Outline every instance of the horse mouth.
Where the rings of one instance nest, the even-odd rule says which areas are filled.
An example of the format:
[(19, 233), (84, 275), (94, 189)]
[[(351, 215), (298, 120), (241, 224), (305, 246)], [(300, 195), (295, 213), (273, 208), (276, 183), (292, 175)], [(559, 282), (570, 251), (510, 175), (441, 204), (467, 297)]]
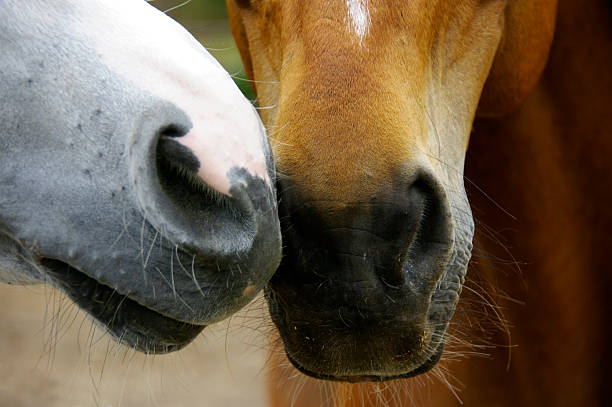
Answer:
[[(265, 293), (269, 306), (271, 317), (279, 332), (287, 358), (296, 369), (306, 375), (320, 380), (356, 383), (361, 382), (381, 382), (414, 377), (427, 372), (433, 368), (441, 358), (447, 339), (448, 320), (438, 321), (430, 319), (443, 312), (439, 308), (441, 304), (436, 304), (426, 312), (426, 322), (418, 323), (418, 315), (406, 308), (391, 309), (385, 314), (350, 314), (347, 308), (340, 306), (333, 311), (317, 308), (315, 304), (296, 303), (296, 299), (283, 297), (281, 293), (268, 288)], [(415, 314), (417, 320), (405, 317), (410, 314)], [(444, 309), (451, 308), (452, 303), (444, 304)], [(304, 313), (304, 308), (312, 311)], [(384, 308), (390, 308), (387, 303)]]
[(118, 342), (142, 352), (158, 354), (168, 353), (181, 349), (191, 342), (206, 326), (193, 324), (177, 320), (162, 314), (155, 310), (145, 306), (130, 298), (129, 294), (121, 294), (115, 289), (100, 282), (68, 264), (59, 260), (48, 258), (44, 258), (39, 262), (46, 270), (54, 285), (63, 292), (78, 306), (95, 319)]
[(443, 342), (441, 342), (431, 356), (426, 359), (424, 363), (408, 372), (396, 374), (367, 374), (355, 375), (325, 374), (313, 371), (305, 367), (292, 357), (290, 352), (286, 349), (285, 350), (288, 359), (295, 368), (302, 373), (313, 378), (321, 380), (343, 382), (353, 383), (370, 382), (382, 382), (394, 380), (411, 378), (427, 372), (434, 367), (441, 357), (443, 352)]

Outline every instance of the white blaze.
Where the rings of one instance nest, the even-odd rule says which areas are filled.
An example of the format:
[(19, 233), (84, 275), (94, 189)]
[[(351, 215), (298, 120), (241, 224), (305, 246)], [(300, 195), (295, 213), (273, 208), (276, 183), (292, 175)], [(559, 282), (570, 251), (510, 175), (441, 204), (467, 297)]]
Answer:
[(347, 20), (348, 24), (348, 29), (358, 37), (360, 45), (365, 37), (369, 32), (371, 24), (371, 20), (368, 5), (368, 0), (346, 0), (348, 11), (348, 16)]

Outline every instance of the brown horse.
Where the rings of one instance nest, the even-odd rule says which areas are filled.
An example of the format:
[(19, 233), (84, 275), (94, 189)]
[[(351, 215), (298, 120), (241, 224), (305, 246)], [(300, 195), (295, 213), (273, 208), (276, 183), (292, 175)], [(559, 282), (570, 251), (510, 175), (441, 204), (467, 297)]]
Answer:
[[(253, 80), (276, 157), (286, 254), (267, 291), (271, 314), (280, 332), (283, 347), (293, 365), (311, 377), (358, 382), (400, 378), (421, 374), (435, 365), (445, 344), (448, 349), (437, 368), (459, 392), (425, 376), (394, 382), (325, 385), (294, 373), (280, 352), (272, 355), (271, 396), (274, 405), (407, 405), (412, 400), (431, 405), (496, 406), (577, 406), (610, 405), (609, 305), (605, 294), (611, 290), (609, 266), (612, 185), (611, 144), (612, 42), (610, 5), (606, 1), (528, 0), (453, 1), (343, 0), (302, 2), (295, 0), (227, 0), (233, 32), (249, 75)], [(474, 258), (457, 313), (449, 325), (461, 287), (471, 239), (471, 215), (463, 193), (463, 162), (476, 225)], [(472, 353), (490, 354), (451, 364), (449, 359)], [(503, 330), (487, 325), (492, 313)]]

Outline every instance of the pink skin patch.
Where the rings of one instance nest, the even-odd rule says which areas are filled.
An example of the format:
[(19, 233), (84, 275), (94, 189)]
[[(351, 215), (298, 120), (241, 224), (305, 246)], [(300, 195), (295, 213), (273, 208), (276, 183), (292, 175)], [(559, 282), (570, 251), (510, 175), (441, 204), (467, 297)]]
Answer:
[(271, 189), (262, 143), (265, 137), (262, 133), (260, 120), (250, 103), (241, 93), (229, 75), (213, 57), (180, 25), (142, 0), (91, 0), (75, 6), (77, 17), (75, 24), (92, 42), (102, 62), (111, 70), (150, 94), (171, 102), (184, 111), (190, 118), (192, 126), (188, 134), (175, 140), (192, 150), (200, 162), (199, 176), (205, 183), (219, 192), (228, 195), (231, 187), (227, 174), (233, 168), (245, 168), (251, 175), (264, 179)]
[[(186, 135), (175, 140), (189, 148), (198, 159), (201, 164), (198, 175), (207, 185), (224, 194), (231, 195), (229, 191), (231, 187), (230, 182), (226, 174), (234, 166), (246, 168), (250, 173), (266, 180), (267, 183), (270, 187), (270, 180), (267, 173), (265, 162), (259, 157), (249, 152), (244, 150), (244, 146), (240, 145), (240, 140), (229, 136), (230, 140), (226, 140), (223, 144), (224, 149), (220, 150), (218, 145), (210, 145), (211, 137), (199, 137), (195, 131), (191, 131)], [(238, 152), (242, 153), (239, 161), (232, 157), (233, 152)], [(254, 131), (259, 132), (256, 128)]]

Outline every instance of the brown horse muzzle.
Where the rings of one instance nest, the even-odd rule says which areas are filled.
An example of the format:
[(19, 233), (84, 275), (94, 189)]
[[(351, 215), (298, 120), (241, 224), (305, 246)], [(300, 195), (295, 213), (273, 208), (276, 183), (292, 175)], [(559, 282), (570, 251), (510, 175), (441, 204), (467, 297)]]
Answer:
[(381, 380), (417, 374), (427, 369), (436, 362), (443, 347), (440, 343), (446, 328), (447, 318), (440, 324), (431, 305), (432, 297), (447, 269), (454, 247), (452, 218), (444, 189), (430, 171), (419, 170), (396, 174), (391, 184), (359, 201), (349, 202), (311, 200), (289, 179), (279, 180), (280, 214), (285, 246), (285, 256), (267, 291), (272, 317), (280, 331), (289, 359), (304, 373), (320, 378), (349, 381)]

